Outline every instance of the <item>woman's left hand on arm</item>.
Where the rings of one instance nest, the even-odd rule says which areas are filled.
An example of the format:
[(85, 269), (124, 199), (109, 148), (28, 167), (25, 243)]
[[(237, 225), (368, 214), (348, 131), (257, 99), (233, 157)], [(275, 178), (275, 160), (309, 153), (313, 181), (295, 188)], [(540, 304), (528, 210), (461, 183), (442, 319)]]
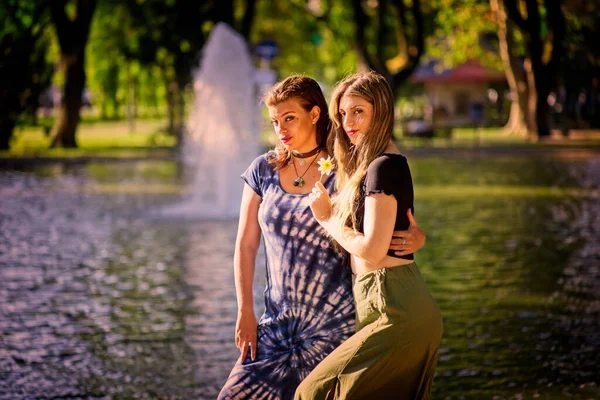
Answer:
[(414, 253), (419, 249), (425, 245), (426, 239), (426, 235), (418, 226), (414, 218), (410, 209), (408, 209), (407, 214), (410, 224), (408, 230), (398, 231), (394, 231), (390, 245), (390, 250), (394, 250), (396, 255), (400, 256)]

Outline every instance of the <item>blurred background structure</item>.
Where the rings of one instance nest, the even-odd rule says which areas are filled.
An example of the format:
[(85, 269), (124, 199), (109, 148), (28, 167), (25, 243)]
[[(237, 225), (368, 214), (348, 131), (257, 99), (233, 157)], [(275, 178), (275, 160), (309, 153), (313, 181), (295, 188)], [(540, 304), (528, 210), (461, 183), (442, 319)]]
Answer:
[[(236, 308), (232, 263), (236, 229), (237, 175), (252, 156), (274, 145), (275, 137), (259, 97), (277, 80), (295, 72), (317, 78), (326, 93), (346, 74), (370, 68), (386, 76), (396, 96), (396, 140), (409, 159), (415, 183), (417, 220), (428, 235), (427, 244), (415, 257), (445, 316), (445, 330), (434, 394), (434, 399), (600, 399), (600, 149), (600, 2), (581, 0), (0, 0), (0, 399), (59, 398), (91, 398), (214, 399), (238, 354), (233, 342)], [(265, 282), (262, 254), (257, 264), (256, 305), (258, 311)], [(220, 26), (231, 34), (232, 42), (208, 50)], [(201, 205), (202, 192), (220, 186), (212, 205)], [(216, 63), (209, 54), (224, 50)], [(223, 186), (225, 169), (232, 180)]]

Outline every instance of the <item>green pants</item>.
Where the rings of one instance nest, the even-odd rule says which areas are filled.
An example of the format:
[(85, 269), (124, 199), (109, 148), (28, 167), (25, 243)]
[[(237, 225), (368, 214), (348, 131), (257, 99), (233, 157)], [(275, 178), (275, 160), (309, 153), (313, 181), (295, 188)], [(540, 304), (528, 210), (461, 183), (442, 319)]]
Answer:
[(357, 332), (322, 361), (299, 386), (295, 394), (295, 400), (326, 399), (329, 392), (333, 391), (329, 398), (342, 399), (429, 399), (437, 362), (437, 353), (443, 330), (441, 313), (424, 282), (416, 264), (412, 264), (377, 270), (355, 277), (353, 287), (356, 304)]

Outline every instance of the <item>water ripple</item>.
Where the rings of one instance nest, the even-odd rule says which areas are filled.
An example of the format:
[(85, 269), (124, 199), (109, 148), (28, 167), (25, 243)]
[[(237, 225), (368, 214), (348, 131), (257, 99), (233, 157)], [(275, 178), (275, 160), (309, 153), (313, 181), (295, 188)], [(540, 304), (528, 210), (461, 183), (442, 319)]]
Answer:
[[(51, 398), (214, 399), (239, 353), (233, 344), (236, 309), (232, 264), (236, 222), (179, 220), (152, 217), (152, 211), (181, 198), (180, 172), (174, 163), (151, 162), (128, 164), (90, 164), (82, 166), (42, 166), (23, 171), (0, 171), (0, 399)], [(435, 399), (600, 398), (598, 366), (600, 362), (600, 215), (600, 163), (598, 158), (570, 159), (495, 157), (488, 159), (460, 159), (424, 158), (411, 161), (416, 187), (418, 221), (428, 235), (427, 246), (417, 254), (417, 262), (444, 314), (445, 328), (434, 391)], [(258, 255), (255, 301), (258, 312), (262, 310), (261, 293), (264, 288), (264, 255)]]

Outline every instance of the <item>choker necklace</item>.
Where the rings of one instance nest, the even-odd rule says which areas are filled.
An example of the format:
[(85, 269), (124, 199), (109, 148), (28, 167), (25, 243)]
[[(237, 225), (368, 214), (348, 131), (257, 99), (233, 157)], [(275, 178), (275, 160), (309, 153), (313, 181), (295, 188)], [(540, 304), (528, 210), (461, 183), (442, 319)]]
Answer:
[(320, 152), (323, 148), (322, 148), (318, 146), (316, 148), (306, 153), (302, 153), (295, 150), (292, 150), (291, 155), (292, 153), (292, 156), (299, 159), (298, 162), (300, 166), (304, 166), (306, 162), (302, 159), (310, 157)]
[[(299, 175), (295, 164), (295, 160), (293, 159), (292, 159), (294, 170), (296, 174), (297, 178), (293, 181), (293, 185), (302, 187), (305, 183), (303, 177), (307, 172), (318, 157), (319, 152), (320, 153), (321, 149), (317, 149), (317, 152), (311, 151), (312, 155), (316, 154), (316, 155), (302, 175)], [(303, 154), (307, 154), (309, 153), (305, 153)]]

